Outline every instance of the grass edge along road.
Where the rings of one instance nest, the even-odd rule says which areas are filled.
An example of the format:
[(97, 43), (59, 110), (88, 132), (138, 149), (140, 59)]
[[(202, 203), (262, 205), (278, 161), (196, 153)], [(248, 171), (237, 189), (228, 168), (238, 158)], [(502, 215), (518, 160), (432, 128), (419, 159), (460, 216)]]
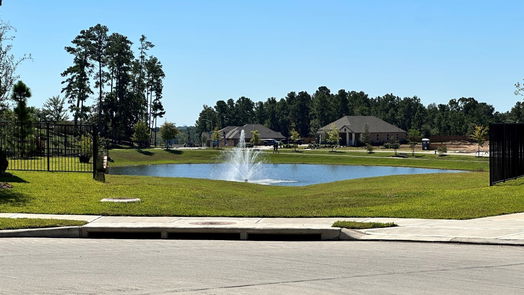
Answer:
[[(299, 187), (272, 186), (203, 179), (108, 175), (106, 184), (94, 181), (89, 174), (79, 173), (20, 172), (14, 173), (17, 181), (10, 181), (14, 188), (0, 190), (0, 212), (113, 215), (154, 216), (220, 216), (243, 217), (383, 217), (464, 219), (520, 212), (524, 212), (524, 178), (491, 187), (487, 186), (488, 174), (484, 172), (477, 172), (404, 175), (356, 179)], [(140, 203), (101, 203), (101, 198), (119, 198), (123, 197), (141, 198)]]
[(0, 230), (19, 229), (39, 228), (50, 227), (76, 226), (81, 226), (86, 224), (88, 222), (76, 220), (47, 219), (33, 218), (0, 218)]
[(337, 221), (333, 223), (332, 227), (346, 228), (351, 229), (367, 229), (378, 228), (395, 227), (398, 225), (397, 224), (390, 222), (391, 223), (370, 222), (366, 222), (346, 221)]

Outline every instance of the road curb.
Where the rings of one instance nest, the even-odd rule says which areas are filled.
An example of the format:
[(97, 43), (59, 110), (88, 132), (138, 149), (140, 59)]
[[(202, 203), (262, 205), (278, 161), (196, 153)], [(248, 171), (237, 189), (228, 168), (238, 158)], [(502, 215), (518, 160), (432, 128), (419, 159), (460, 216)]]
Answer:
[(499, 239), (487, 238), (466, 238), (462, 237), (450, 238), (421, 237), (405, 238), (398, 238), (390, 237), (386, 238), (382, 237), (378, 237), (371, 235), (361, 237), (357, 240), (362, 241), (395, 242), (418, 243), (432, 243), (455, 244), (461, 244), (484, 245), (489, 245), (512, 246), (524, 246), (524, 240)]
[(41, 228), (31, 229), (0, 230), (0, 238), (19, 237), (50, 238), (133, 238), (170, 239), (220, 239), (243, 240), (288, 240), (355, 241), (400, 242), (443, 243), (512, 246), (524, 246), (524, 240), (469, 238), (459, 237), (455, 238), (435, 237), (417, 237), (409, 238), (379, 237), (361, 232), (357, 230), (341, 228), (247, 228), (185, 227), (105, 227), (79, 226), (77, 227)]
[(5, 230), (0, 230), (0, 237), (35, 237), (58, 238), (80, 238), (80, 226), (71, 226), (69, 227), (65, 227), (43, 228), (21, 229)]

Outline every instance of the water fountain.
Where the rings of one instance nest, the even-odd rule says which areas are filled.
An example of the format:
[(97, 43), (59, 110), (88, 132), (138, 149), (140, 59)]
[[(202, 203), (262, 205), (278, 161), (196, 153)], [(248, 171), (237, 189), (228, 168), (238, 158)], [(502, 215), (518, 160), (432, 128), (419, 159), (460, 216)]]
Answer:
[(222, 177), (222, 179), (232, 181), (252, 182), (260, 177), (261, 167), (260, 169), (261, 162), (259, 158), (260, 154), (260, 151), (249, 148), (246, 147), (245, 136), (244, 130), (241, 130), (239, 142), (237, 146), (230, 150), (225, 152), (226, 154), (226, 168)]
[(125, 175), (143, 175), (165, 177), (183, 177), (211, 179), (244, 182), (267, 185), (277, 185), (296, 186), (307, 185), (352, 179), (393, 175), (431, 173), (441, 173), (464, 172), (456, 170), (445, 170), (418, 168), (375, 166), (326, 165), (296, 164), (278, 164), (262, 163), (260, 151), (246, 147), (245, 134), (242, 129), (238, 145), (232, 149), (225, 149), (224, 154), (226, 162), (210, 164), (169, 164), (134, 166), (113, 168), (111, 173)]

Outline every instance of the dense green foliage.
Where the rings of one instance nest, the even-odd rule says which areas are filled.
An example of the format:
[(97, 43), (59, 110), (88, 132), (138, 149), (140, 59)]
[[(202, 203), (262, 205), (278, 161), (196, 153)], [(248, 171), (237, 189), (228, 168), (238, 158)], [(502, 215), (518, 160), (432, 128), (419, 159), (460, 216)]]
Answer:
[(133, 133), (132, 140), (141, 148), (147, 147), (149, 146), (150, 138), (150, 130), (146, 122), (142, 121), (138, 121), (134, 126), (133, 129)]
[[(47, 219), (20, 218), (0, 218), (0, 230), (16, 229), (33, 228), (53, 227), (72, 226), (80, 226), (85, 224), (88, 222), (76, 220)], [(1, 197), (1, 191), (0, 194)]]
[(496, 113), (493, 106), (470, 97), (466, 98), (452, 99), (446, 104), (431, 104), (425, 107), (418, 97), (400, 97), (390, 94), (373, 98), (363, 92), (340, 90), (336, 93), (332, 93), (327, 87), (323, 86), (311, 95), (304, 91), (288, 93), (285, 98), (277, 99), (273, 97), (269, 98), (265, 101), (255, 102), (248, 98), (242, 97), (237, 100), (217, 101), (214, 107), (205, 105), (196, 123), (197, 131), (202, 132), (231, 125), (238, 126), (250, 123), (259, 123), (280, 132), (287, 137), (293, 128), (297, 130), (301, 137), (314, 136), (318, 129), (336, 120), (345, 115), (374, 115), (405, 130), (414, 129), (421, 131), (423, 136), (440, 135), (457, 135), (464, 136), (470, 133), (475, 125), (485, 126), (493, 122), (524, 122), (524, 107), (520, 102), (508, 113)]
[[(73, 119), (75, 126), (79, 122), (89, 122), (98, 124), (102, 136), (117, 142), (122, 141), (129, 141), (133, 133), (133, 126), (140, 121), (146, 122), (149, 128), (156, 127), (158, 117), (162, 117), (165, 113), (162, 104), (163, 80), (165, 76), (160, 61), (147, 53), (154, 46), (145, 36), (141, 35), (138, 55), (137, 59), (131, 47), (132, 43), (128, 37), (118, 33), (110, 33), (106, 26), (99, 24), (83, 31), (72, 41), (72, 45), (65, 48), (73, 57), (73, 64), (62, 73), (65, 86), (62, 91), (70, 104), (69, 108), (73, 115)], [(97, 98), (93, 97), (92, 83), (97, 89)], [(95, 101), (91, 106), (88, 101), (91, 97)]]

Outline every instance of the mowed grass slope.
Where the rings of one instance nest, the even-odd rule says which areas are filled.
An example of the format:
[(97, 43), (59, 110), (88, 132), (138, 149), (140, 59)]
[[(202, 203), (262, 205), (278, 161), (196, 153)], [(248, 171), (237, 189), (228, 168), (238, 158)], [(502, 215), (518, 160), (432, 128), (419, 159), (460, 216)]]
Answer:
[(221, 154), (220, 150), (213, 150), (209, 149), (199, 150), (175, 150), (153, 149), (144, 149), (140, 150), (132, 149), (116, 149), (108, 151), (111, 159), (110, 167), (130, 166), (156, 164), (183, 163), (187, 164), (198, 163), (211, 163), (221, 161)]
[[(54, 213), (59, 214), (149, 215), (162, 216), (245, 216), (322, 217), (326, 216), (440, 218), (464, 219), (524, 211), (524, 180), (517, 180), (493, 187), (488, 186), (488, 174), (479, 172), (448, 174), (432, 174), (382, 177), (351, 180), (301, 187), (281, 187), (211, 180), (107, 175), (107, 183), (94, 182), (89, 174), (72, 173), (16, 172), (16, 178), (0, 180), (12, 183), (14, 188), (0, 190), (0, 212)], [(120, 198), (124, 197), (141, 198), (142, 202), (129, 204), (101, 203), (100, 199), (109, 197)]]
[[(271, 151), (262, 153), (261, 159), (270, 163), (293, 163), (316, 164), (363, 165), (393, 166), (414, 167), (444, 169), (452, 169), (474, 171), (488, 171), (488, 160), (485, 158), (477, 158), (469, 156), (451, 156), (439, 157), (434, 155), (424, 154), (418, 154), (414, 157), (403, 158), (397, 157), (393, 157), (394, 153), (377, 153), (369, 154), (362, 152), (349, 151), (331, 152), (328, 150), (321, 150), (294, 152), (291, 150), (282, 150), (277, 154), (273, 154)], [(142, 150), (122, 149), (120, 150), (110, 150), (110, 156), (113, 161), (109, 165), (113, 167), (124, 166), (157, 164), (178, 163), (213, 163), (223, 161), (222, 150), (174, 150), (148, 149)]]

